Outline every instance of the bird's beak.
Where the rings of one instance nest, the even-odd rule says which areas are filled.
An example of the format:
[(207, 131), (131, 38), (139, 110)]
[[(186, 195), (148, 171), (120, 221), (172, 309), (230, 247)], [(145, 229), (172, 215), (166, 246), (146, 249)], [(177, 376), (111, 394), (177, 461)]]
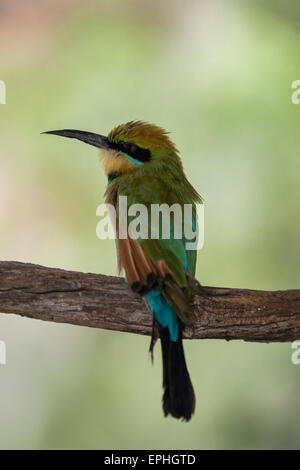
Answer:
[(76, 130), (67, 129), (63, 130), (58, 130), (43, 132), (43, 134), (51, 134), (70, 138), (74, 138), (96, 147), (98, 148), (109, 149), (110, 147), (107, 137), (97, 134), (89, 132), (82, 131)]

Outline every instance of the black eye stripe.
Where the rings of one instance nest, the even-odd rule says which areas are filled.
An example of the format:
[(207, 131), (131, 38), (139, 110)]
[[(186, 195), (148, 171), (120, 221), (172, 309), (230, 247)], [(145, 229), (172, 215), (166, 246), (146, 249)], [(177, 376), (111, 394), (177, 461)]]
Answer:
[(113, 172), (109, 174), (108, 175), (108, 183), (112, 182), (115, 179), (119, 176), (119, 173), (117, 172)]
[(142, 148), (134, 144), (128, 143), (118, 143), (116, 146), (119, 150), (125, 153), (135, 159), (141, 162), (146, 162), (150, 160), (151, 158), (151, 154), (149, 150), (147, 149)]

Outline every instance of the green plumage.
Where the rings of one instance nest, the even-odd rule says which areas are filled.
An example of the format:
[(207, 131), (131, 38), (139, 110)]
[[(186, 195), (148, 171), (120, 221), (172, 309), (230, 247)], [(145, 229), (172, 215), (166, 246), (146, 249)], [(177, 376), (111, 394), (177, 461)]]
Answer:
[[(151, 205), (156, 204), (181, 205), (183, 214), (184, 204), (191, 204), (193, 208), (193, 221), (195, 224), (195, 201), (200, 203), (201, 199), (184, 175), (181, 163), (176, 153), (166, 148), (165, 157), (161, 157), (141, 166), (137, 166), (135, 171), (122, 175), (110, 184), (115, 185), (118, 196), (127, 196), (127, 203), (129, 208), (132, 204), (142, 204), (147, 207), (149, 218), (149, 229), (151, 225)], [(183, 235), (182, 239), (174, 239), (173, 234), (174, 230), (173, 221), (171, 217), (171, 239), (151, 239), (149, 230), (148, 239), (139, 238), (138, 240), (148, 257), (155, 262), (161, 259), (165, 261), (173, 274), (173, 278), (177, 285), (184, 290), (185, 296), (188, 302), (191, 297), (186, 271), (193, 275), (195, 274), (197, 250), (185, 250), (186, 241)], [(177, 313), (184, 323), (189, 323), (185, 306), (172, 304)], [(170, 300), (170, 296), (162, 289), (164, 295)], [(161, 235), (161, 222), (160, 220), (159, 231)], [(133, 217), (128, 217), (129, 224)]]
[[(192, 217), (188, 222), (194, 233), (196, 226), (196, 203), (202, 203), (201, 198), (186, 178), (176, 147), (170, 140), (165, 130), (157, 126), (140, 121), (132, 121), (112, 129), (107, 137), (97, 134), (67, 129), (48, 133), (77, 139), (99, 148), (104, 170), (109, 179), (106, 194), (106, 202), (114, 205), (118, 209), (120, 196), (127, 196), (127, 205), (142, 204), (148, 209), (149, 227), (153, 224), (158, 234), (156, 240), (150, 237), (151, 233), (142, 234), (134, 240), (118, 238), (119, 259), (125, 270), (128, 281), (133, 290), (146, 297), (159, 328), (162, 349), (163, 371), (163, 409), (166, 417), (169, 413), (176, 418), (189, 420), (194, 412), (195, 406), (195, 396), (186, 365), (182, 342), (182, 331), (185, 325), (192, 323), (190, 303), (196, 283), (194, 278), (196, 262), (196, 250), (187, 251), (186, 244), (184, 229), (180, 239), (175, 238), (175, 219), (171, 218), (170, 235), (166, 240), (163, 236), (162, 231), (163, 225), (160, 219), (154, 223), (151, 214), (151, 204), (166, 204), (170, 207), (177, 203), (183, 210), (185, 204), (192, 205)], [(132, 215), (128, 220), (129, 225), (133, 219)]]

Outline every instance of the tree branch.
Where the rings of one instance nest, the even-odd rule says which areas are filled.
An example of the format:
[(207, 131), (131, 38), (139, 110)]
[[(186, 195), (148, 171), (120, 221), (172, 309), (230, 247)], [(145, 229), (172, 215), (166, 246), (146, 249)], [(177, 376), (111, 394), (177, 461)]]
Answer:
[[(0, 262), (0, 312), (24, 316), (41, 320), (72, 324), (140, 334), (150, 335), (152, 327), (152, 316), (147, 310), (141, 298), (131, 292), (122, 278), (68, 271), (15, 262)], [(194, 297), (193, 308), (197, 319), (193, 327), (185, 328), (184, 338), (191, 339), (213, 338), (218, 339), (242, 339), (248, 341), (292, 341), (300, 338), (300, 290), (276, 291), (272, 292), (242, 289), (203, 287), (200, 293)]]

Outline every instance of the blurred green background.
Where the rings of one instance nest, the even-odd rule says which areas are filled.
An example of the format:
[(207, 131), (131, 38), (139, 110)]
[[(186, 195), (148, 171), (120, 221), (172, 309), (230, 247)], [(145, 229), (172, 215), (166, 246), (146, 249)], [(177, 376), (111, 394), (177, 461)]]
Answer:
[[(76, 128), (105, 134), (115, 125), (134, 119), (150, 121), (168, 129), (181, 152), (187, 176), (205, 199), (205, 246), (199, 253), (197, 277), (205, 285), (265, 289), (299, 288), (300, 190), (299, 179), (300, 107), (291, 103), (291, 82), (299, 78), (300, 8), (298, 1), (267, 1), (202, 0), (129, 1), (1, 0), (0, 5), (0, 77), (7, 85), (7, 105), (0, 105), (1, 140), (0, 145), (0, 259), (25, 261), (54, 267), (116, 275), (117, 271), (114, 241), (101, 241), (96, 238), (96, 208), (103, 199), (106, 182), (95, 149), (76, 142), (39, 135), (42, 131), (63, 128)], [(196, 414), (189, 424), (163, 418), (161, 406), (161, 363), (159, 347), (155, 350), (155, 362), (153, 368), (148, 354), (149, 338), (1, 315), (0, 338), (7, 344), (7, 366), (0, 366), (0, 447), (4, 448), (193, 449), (300, 448), (300, 366), (291, 365), (291, 344), (257, 344), (208, 340), (185, 342), (186, 355), (197, 396)]]

